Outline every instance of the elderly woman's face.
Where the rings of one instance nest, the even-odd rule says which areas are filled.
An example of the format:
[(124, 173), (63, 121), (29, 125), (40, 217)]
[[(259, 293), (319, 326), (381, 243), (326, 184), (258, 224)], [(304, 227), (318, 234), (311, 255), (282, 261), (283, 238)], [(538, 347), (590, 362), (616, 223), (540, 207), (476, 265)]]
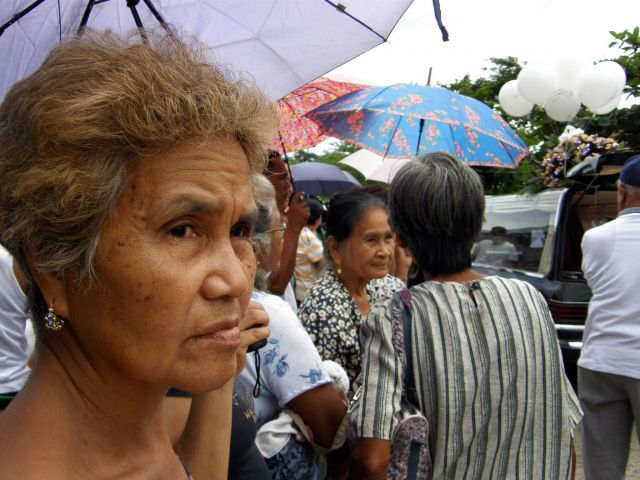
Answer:
[(331, 254), (335, 263), (345, 272), (349, 275), (354, 275), (367, 281), (376, 278), (382, 278), (388, 273), (390, 260), (394, 245), (394, 239), (388, 221), (388, 216), (385, 210), (380, 208), (370, 208), (364, 212), (363, 216), (355, 226), (350, 236), (342, 241), (333, 248)]
[(186, 145), (159, 156), (143, 159), (130, 176), (112, 217), (103, 228), (95, 260), (98, 281), (95, 289), (69, 291), (69, 321), (83, 346), (100, 367), (115, 370), (141, 381), (162, 384), (197, 392), (216, 388), (231, 378), (236, 368), (236, 351), (239, 345), (238, 321), (247, 308), (255, 269), (255, 261), (250, 239), (256, 208), (251, 194), (249, 169), (243, 149), (235, 140), (217, 140), (203, 146)]

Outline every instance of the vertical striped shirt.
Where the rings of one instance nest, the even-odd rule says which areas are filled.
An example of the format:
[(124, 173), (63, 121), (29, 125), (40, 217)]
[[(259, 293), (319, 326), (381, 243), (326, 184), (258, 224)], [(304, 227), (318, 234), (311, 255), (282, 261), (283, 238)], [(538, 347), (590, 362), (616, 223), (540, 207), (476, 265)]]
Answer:
[[(426, 282), (411, 289), (413, 367), (420, 408), (430, 422), (430, 441), (434, 470), (433, 478), (464, 479), (568, 479), (570, 474), (572, 432), (582, 415), (574, 392), (565, 374), (554, 326), (544, 298), (534, 287), (524, 282), (496, 277), (487, 277), (468, 285), (451, 282)], [(373, 310), (360, 327), (363, 352), (363, 389), (360, 409), (354, 414), (358, 437), (391, 439), (397, 422), (402, 386), (403, 366), (392, 342), (393, 304)]]

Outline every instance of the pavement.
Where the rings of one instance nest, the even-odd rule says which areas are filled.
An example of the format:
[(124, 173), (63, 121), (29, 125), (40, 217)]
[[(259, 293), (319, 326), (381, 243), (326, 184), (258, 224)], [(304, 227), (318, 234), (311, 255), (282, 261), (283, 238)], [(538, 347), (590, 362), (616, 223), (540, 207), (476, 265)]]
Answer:
[[(632, 435), (630, 452), (626, 472), (626, 480), (640, 480), (640, 447), (637, 434), (634, 427)], [(584, 474), (582, 464), (582, 442), (581, 425), (578, 425), (574, 436), (576, 448), (577, 464), (575, 480), (584, 480)]]

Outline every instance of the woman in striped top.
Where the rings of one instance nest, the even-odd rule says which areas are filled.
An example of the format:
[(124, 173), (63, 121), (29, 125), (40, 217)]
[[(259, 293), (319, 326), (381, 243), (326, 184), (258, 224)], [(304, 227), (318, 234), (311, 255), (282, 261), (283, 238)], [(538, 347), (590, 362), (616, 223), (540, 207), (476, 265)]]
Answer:
[[(565, 375), (553, 322), (543, 297), (529, 284), (515, 280), (482, 276), (471, 270), (471, 247), (481, 227), (484, 208), (483, 188), (477, 173), (447, 153), (439, 152), (421, 157), (402, 168), (392, 182), (390, 193), (390, 215), (401, 245), (408, 249), (424, 274), (425, 281), (411, 289), (411, 327), (413, 368), (419, 405), (430, 424), (430, 442), (434, 478), (463, 479), (565, 479), (570, 477), (573, 427), (580, 421), (581, 414), (576, 397)], [(354, 452), (354, 465), (360, 478), (385, 479), (390, 456), (390, 441), (396, 428), (403, 380), (403, 365), (392, 343), (392, 304), (374, 310), (362, 324), (363, 372), (362, 404), (354, 418), (359, 439)]]

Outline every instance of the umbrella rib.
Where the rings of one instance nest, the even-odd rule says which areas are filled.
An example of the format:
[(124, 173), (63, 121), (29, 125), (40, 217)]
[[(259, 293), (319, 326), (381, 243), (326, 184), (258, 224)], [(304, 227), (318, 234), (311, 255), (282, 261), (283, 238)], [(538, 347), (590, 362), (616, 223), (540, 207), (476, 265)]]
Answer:
[(514, 168), (517, 168), (517, 165), (515, 160), (513, 156), (508, 149), (504, 148), (504, 142), (503, 142), (500, 140), (498, 140), (498, 142), (502, 147), (503, 149), (507, 154), (510, 160), (514, 166)]
[(89, 0), (87, 3), (86, 7), (81, 20), (80, 24), (76, 33), (79, 37), (83, 33), (94, 5), (96, 3), (95, 0)]
[(1, 26), (0, 27), (0, 37), (8, 27), (17, 22), (26, 15), (32, 10), (41, 4), (46, 0), (36, 0), (21, 11), (17, 13)]
[(164, 29), (168, 33), (171, 38), (174, 38), (174, 34), (170, 27), (166, 22), (155, 6), (152, 2), (152, 0), (143, 0), (149, 10), (156, 19)]
[(141, 37), (144, 43), (148, 43), (148, 39), (143, 26), (141, 19), (139, 15), (136, 7), (140, 0), (127, 0), (127, 6), (130, 10), (135, 23), (139, 31)]
[(403, 117), (399, 116), (392, 134), (388, 143), (387, 142), (387, 147), (383, 156), (383, 159), (386, 158), (394, 138), (395, 134), (399, 127), (402, 118)]
[(344, 14), (370, 31), (376, 35), (384, 41), (388, 40), (365, 23), (352, 15), (346, 11), (346, 6), (340, 3), (336, 4), (329, 0), (323, 0), (327, 3), (333, 6), (339, 12)]

